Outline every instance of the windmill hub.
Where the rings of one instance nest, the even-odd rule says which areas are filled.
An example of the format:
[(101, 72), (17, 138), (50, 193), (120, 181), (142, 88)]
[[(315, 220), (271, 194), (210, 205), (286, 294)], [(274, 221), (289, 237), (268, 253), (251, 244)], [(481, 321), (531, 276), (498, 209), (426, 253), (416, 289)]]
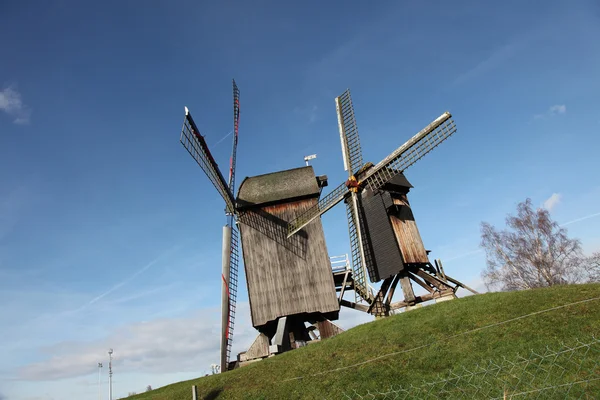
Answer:
[(353, 174), (346, 182), (346, 187), (352, 192), (357, 193), (359, 190), (361, 182), (358, 181), (354, 175)]

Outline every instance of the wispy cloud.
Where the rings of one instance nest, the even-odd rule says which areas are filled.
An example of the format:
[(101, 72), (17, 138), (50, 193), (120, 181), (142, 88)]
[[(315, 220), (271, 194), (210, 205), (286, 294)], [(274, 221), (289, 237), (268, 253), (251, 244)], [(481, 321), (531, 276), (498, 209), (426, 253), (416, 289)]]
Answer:
[(209, 148), (214, 148), (226, 139), (227, 137), (233, 133), (233, 130), (230, 131), (218, 141), (213, 145)]
[(0, 110), (12, 117), (15, 124), (29, 124), (31, 112), (29, 108), (23, 103), (21, 94), (13, 87), (8, 86), (0, 92)]
[(295, 114), (301, 116), (299, 117), (305, 118), (307, 123), (313, 123), (317, 120), (318, 116), (318, 107), (317, 105), (313, 105), (309, 107), (295, 107), (293, 111), (294, 111)]
[(562, 199), (562, 195), (559, 193), (553, 193), (549, 198), (544, 201), (543, 206), (545, 208), (549, 211), (551, 211), (560, 203)]
[[(121, 373), (134, 372), (166, 373), (194, 371), (209, 367), (211, 363), (218, 362), (220, 341), (220, 311), (217, 307), (202, 309), (192, 315), (176, 318), (164, 318), (146, 322), (133, 323), (118, 329), (108, 336), (93, 341), (79, 342), (62, 342), (42, 350), (50, 356), (45, 360), (29, 364), (17, 371), (17, 379), (31, 381), (48, 381), (88, 375), (96, 371), (97, 362), (105, 360), (107, 347), (114, 348), (113, 368), (118, 369)], [(258, 334), (251, 326), (249, 319), (249, 307), (247, 303), (238, 303), (237, 325), (242, 329), (236, 329), (234, 351), (246, 350)]]
[(572, 224), (578, 222), (586, 220), (600, 216), (600, 212), (598, 213), (591, 214), (580, 218), (578, 218), (561, 224), (561, 226), (564, 226)]
[(163, 258), (184, 246), (180, 244), (172, 247), (165, 251), (153, 260), (148, 263), (131, 275), (122, 281), (116, 284), (112, 287), (106, 291), (95, 297), (75, 311), (74, 312), (82, 311), (84, 309), (92, 305), (122, 287), (133, 280), (163, 259)]
[(476, 250), (472, 250), (455, 256), (442, 260), (445, 261), (451, 261), (463, 258), (476, 254), (483, 252), (483, 249), (480, 249)]
[(488, 53), (488, 55), (479, 62), (456, 78), (453, 83), (455, 85), (459, 85), (471, 80), (482, 76), (514, 57), (524, 45), (524, 42), (515, 41), (514, 43), (509, 43), (495, 49)]
[(566, 105), (562, 104), (555, 104), (557, 105), (550, 106), (546, 112), (545, 113), (537, 114), (534, 115), (534, 119), (545, 119), (543, 118), (559, 115), (563, 115), (567, 113)]
[(30, 186), (26, 184), (22, 184), (21, 186), (9, 190), (6, 194), (0, 193), (0, 241), (8, 235), (16, 226), (26, 205), (31, 202), (32, 195)]

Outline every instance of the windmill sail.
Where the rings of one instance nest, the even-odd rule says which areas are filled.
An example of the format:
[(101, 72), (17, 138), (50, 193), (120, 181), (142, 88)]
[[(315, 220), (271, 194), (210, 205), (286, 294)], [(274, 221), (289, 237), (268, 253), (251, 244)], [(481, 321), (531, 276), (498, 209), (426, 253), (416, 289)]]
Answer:
[(232, 154), (230, 160), (230, 165), (228, 185), (230, 192), (234, 194), (235, 180), (236, 158), (238, 138), (239, 118), (240, 107), (239, 106), (239, 99), (240, 93), (235, 81), (233, 79), (233, 99), (234, 121)]
[(446, 112), (435, 120), (384, 159), (374, 167), (370, 169), (362, 180), (372, 190), (376, 190), (380, 188), (395, 176), (415, 163), (450, 136), (456, 131), (456, 127), (450, 113)]
[[(351, 177), (362, 167), (363, 163), (362, 153), (356, 121), (351, 97), (349, 88), (343, 94), (335, 99), (338, 122), (344, 165), (349, 177)], [(360, 221), (359, 207), (358, 203), (360, 200), (357, 193), (352, 193), (350, 198), (347, 203), (347, 213), (352, 259), (353, 278), (355, 287), (355, 299), (357, 303), (365, 299), (369, 299), (368, 285), (366, 281), (367, 258), (365, 252), (363, 238), (363, 230)]]
[[(223, 269), (222, 278), (223, 282), (222, 297), (222, 330), (221, 353), (221, 371), (224, 372), (228, 369), (233, 341), (233, 335), (235, 318), (238, 280), (239, 259), (239, 234), (235, 222), (234, 214), (228, 213), (226, 208), (227, 218), (227, 223), (223, 231)], [(230, 159), (228, 187), (229, 191), (233, 196), (235, 189), (236, 155), (237, 151), (240, 107), (239, 102), (240, 92), (234, 79), (233, 82), (233, 111), (234, 133), (233, 137), (232, 152)]]
[(187, 107), (185, 109), (186, 113), (181, 134), (180, 141), (185, 148), (196, 161), (221, 195), (225, 201), (228, 212), (232, 214), (235, 212), (235, 203), (234, 198), (209, 149), (204, 138), (195, 124)]
[(345, 169), (350, 177), (363, 166), (363, 162), (362, 153), (354, 111), (349, 89), (347, 89), (343, 94), (335, 99), (338, 119), (338, 124), (344, 164)]
[(364, 300), (370, 303), (373, 301), (373, 295), (366, 280), (366, 252), (364, 246), (364, 239), (361, 232), (358, 228), (360, 225), (360, 215), (358, 212), (358, 196), (354, 192), (351, 198), (347, 201), (346, 206), (349, 232), (351, 252), (352, 274), (354, 284), (355, 300), (357, 304)]
[(344, 182), (323, 198), (314, 206), (310, 208), (288, 224), (287, 232), (288, 231), (287, 237), (289, 238), (309, 223), (346, 198), (350, 193)]
[(222, 294), (222, 326), (221, 349), (221, 372), (225, 372), (228, 368), (233, 341), (233, 337), (236, 308), (236, 302), (238, 283), (238, 271), (240, 258), (239, 247), (239, 234), (236, 226), (227, 225), (223, 228), (222, 283), (223, 287)]

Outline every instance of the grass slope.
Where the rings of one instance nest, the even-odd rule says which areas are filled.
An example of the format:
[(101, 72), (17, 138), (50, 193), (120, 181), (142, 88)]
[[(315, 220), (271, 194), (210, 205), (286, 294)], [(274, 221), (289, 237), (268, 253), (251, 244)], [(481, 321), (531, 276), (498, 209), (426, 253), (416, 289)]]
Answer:
[[(585, 340), (600, 332), (600, 300), (591, 301), (523, 318), (470, 332), (472, 330), (550, 308), (600, 296), (600, 284), (564, 286), (509, 293), (493, 293), (471, 296), (419, 309), (358, 326), (332, 338), (230, 372), (172, 384), (131, 398), (138, 400), (154, 400), (191, 399), (191, 386), (197, 384), (199, 399), (238, 399), (339, 398), (353, 390), (362, 393), (388, 387), (392, 384), (401, 385), (419, 384), (437, 377), (442, 373), (464, 366), (468, 368), (484, 360), (528, 354), (533, 349), (558, 346), (561, 342), (574, 343), (576, 339)], [(425, 344), (429, 345), (420, 349), (382, 358), (372, 362), (334, 372), (318, 373), (350, 365), (391, 353), (411, 349)], [(305, 378), (288, 380), (301, 375)]]

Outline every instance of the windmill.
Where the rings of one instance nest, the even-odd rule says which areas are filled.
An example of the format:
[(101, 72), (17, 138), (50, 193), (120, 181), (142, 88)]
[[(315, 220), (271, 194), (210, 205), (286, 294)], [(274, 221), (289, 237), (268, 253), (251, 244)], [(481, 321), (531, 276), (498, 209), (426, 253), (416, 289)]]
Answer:
[[(429, 300), (439, 301), (454, 298), (456, 290), (461, 287), (476, 293), (457, 280), (445, 274), (441, 262), (437, 259), (434, 265), (430, 262), (417, 227), (407, 196), (411, 186), (403, 172), (453, 134), (457, 129), (450, 113), (445, 112), (376, 165), (363, 163), (363, 159), (350, 91), (346, 90), (343, 94), (335, 99), (344, 166), (348, 174), (348, 180), (337, 187), (307, 211), (288, 224), (288, 237), (292, 237), (337, 204), (343, 201), (346, 205), (351, 248), (352, 268), (351, 280), (346, 273), (344, 280), (336, 279), (336, 285), (341, 292), (339, 304), (381, 316), (389, 315), (392, 310), (414, 306)], [(355, 290), (355, 303), (342, 299), (343, 293), (347, 286)], [(391, 302), (399, 282), (405, 299), (396, 303)], [(412, 286), (412, 281), (428, 291), (424, 296), (416, 296)], [(375, 295), (366, 280), (367, 273), (372, 283), (382, 281), (379, 290)]]
[(223, 176), (189, 110), (185, 107), (185, 115), (180, 141), (202, 169), (224, 200), (227, 222), (223, 229), (221, 367), (222, 373), (229, 369), (235, 313), (241, 245), (253, 327), (259, 331), (259, 335), (248, 351), (238, 356), (240, 362), (261, 358), (294, 348), (316, 338), (316, 330), (322, 339), (336, 334), (342, 330), (331, 322), (339, 317), (339, 304), (320, 219), (307, 223), (292, 237), (287, 237), (287, 227), (289, 222), (317, 204), (322, 188), (327, 185), (327, 176), (316, 176), (312, 167), (308, 166), (245, 178), (234, 197), (236, 157), (239, 119), (239, 90), (233, 80), (234, 114), (234, 135), (228, 182)]

